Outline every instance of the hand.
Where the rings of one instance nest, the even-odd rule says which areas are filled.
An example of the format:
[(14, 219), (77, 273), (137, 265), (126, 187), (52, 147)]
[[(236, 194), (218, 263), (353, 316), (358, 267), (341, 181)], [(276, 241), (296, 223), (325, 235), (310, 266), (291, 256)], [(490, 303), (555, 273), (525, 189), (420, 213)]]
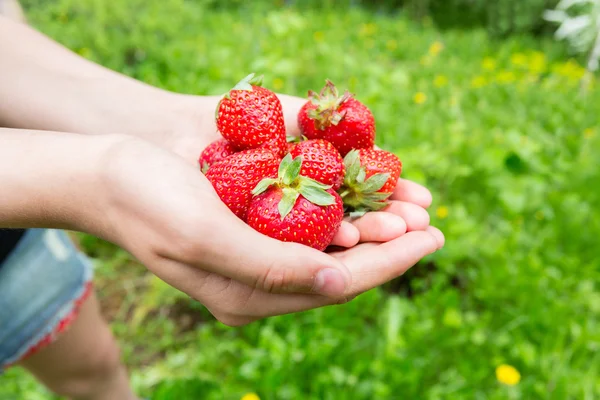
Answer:
[[(430, 218), (425, 209), (431, 204), (432, 199), (431, 194), (425, 187), (401, 178), (391, 199), (391, 205), (384, 210), (369, 213), (358, 219), (343, 223), (332, 244), (336, 246), (349, 248), (360, 242), (387, 242), (411, 231), (425, 230), (429, 225)], [(221, 137), (217, 131), (214, 114), (220, 96), (193, 96), (170, 94), (170, 98), (165, 98), (161, 103), (171, 105), (174, 114), (180, 116), (175, 129), (168, 130), (168, 134), (159, 135), (154, 141), (163, 147), (178, 154), (197, 167), (199, 154), (207, 145)], [(300, 132), (297, 122), (297, 113), (306, 100), (295, 96), (279, 95), (283, 108), (287, 134), (298, 136)]]
[[(199, 169), (166, 151), (143, 140), (122, 137), (110, 147), (101, 164), (103, 186), (97, 190), (98, 197), (87, 220), (91, 232), (114, 242), (129, 251), (160, 278), (204, 304), (216, 318), (228, 325), (241, 325), (263, 317), (299, 311), (342, 302), (398, 276), (423, 257), (443, 246), (443, 236), (433, 228), (411, 232), (382, 244), (364, 243), (344, 251), (327, 254), (298, 244), (279, 242), (256, 232), (234, 216), (220, 201)], [(409, 185), (402, 190), (408, 192), (408, 198), (415, 195)], [(97, 210), (103, 210), (100, 219)]]

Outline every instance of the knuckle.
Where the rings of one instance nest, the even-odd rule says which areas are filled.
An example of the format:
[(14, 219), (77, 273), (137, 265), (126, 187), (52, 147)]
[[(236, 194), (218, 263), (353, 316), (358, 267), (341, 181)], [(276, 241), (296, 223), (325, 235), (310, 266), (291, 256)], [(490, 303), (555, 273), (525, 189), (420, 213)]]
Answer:
[(274, 265), (267, 265), (263, 273), (259, 276), (256, 284), (256, 288), (269, 293), (279, 292), (287, 287), (294, 279), (293, 272), (289, 269)]

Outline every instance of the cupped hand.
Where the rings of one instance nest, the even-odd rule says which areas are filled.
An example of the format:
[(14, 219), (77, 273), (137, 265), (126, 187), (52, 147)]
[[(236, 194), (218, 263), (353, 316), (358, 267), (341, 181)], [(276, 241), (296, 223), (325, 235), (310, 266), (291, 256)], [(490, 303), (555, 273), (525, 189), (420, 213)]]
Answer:
[[(422, 258), (443, 246), (443, 235), (434, 228), (412, 231), (386, 242), (375, 232), (371, 233), (373, 243), (363, 243), (342, 251), (324, 253), (298, 244), (281, 242), (258, 233), (234, 216), (221, 202), (204, 176), (196, 166), (146, 141), (119, 136), (104, 156), (101, 165), (103, 187), (90, 215), (94, 220), (92, 233), (116, 243), (129, 251), (161, 279), (201, 302), (224, 324), (238, 325), (269, 316), (289, 313), (342, 302), (400, 275)], [(417, 186), (404, 182), (398, 191), (400, 198), (409, 199), (423, 195)], [(399, 201), (390, 207), (402, 208), (403, 201)], [(97, 209), (103, 210), (102, 217), (98, 218)]]
[[(428, 189), (416, 183), (403, 179), (399, 179), (396, 189), (391, 197), (390, 206), (381, 211), (368, 213), (361, 218), (344, 221), (333, 241), (332, 245), (349, 249), (359, 243), (368, 242), (377, 242), (382, 243), (392, 240), (412, 231), (422, 231), (428, 228), (430, 219), (426, 209), (431, 204), (432, 198)], [(174, 95), (171, 101), (179, 105), (177, 109), (181, 110), (181, 127), (164, 138), (159, 144), (168, 149), (180, 155), (189, 162), (196, 166), (200, 151), (213, 141), (221, 137), (216, 128), (214, 113), (219, 97), (215, 96), (200, 96)], [(287, 134), (296, 136), (300, 135), (297, 119), (298, 112), (306, 100), (295, 96), (279, 95), (283, 108)]]

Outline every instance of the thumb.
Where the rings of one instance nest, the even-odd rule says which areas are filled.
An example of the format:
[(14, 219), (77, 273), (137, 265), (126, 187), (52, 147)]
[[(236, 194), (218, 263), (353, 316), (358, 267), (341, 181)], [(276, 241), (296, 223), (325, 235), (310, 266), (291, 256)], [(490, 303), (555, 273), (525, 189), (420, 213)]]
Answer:
[(301, 244), (284, 242), (271, 238), (256, 231), (236, 218), (236, 221), (230, 221), (227, 231), (218, 228), (210, 233), (209, 237), (204, 242), (204, 250), (192, 264), (200, 268), (238, 281), (265, 292), (280, 293), (313, 293), (333, 297), (342, 297), (351, 284), (351, 274), (342, 262), (325, 253)]

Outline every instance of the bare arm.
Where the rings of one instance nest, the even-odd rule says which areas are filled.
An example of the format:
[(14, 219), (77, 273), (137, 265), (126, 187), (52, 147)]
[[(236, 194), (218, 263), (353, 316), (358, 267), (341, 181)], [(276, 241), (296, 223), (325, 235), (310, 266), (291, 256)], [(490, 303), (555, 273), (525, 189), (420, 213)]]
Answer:
[(0, 223), (0, 227), (50, 227), (74, 229), (85, 228), (87, 217), (82, 214), (88, 205), (93, 204), (94, 188), (98, 186), (98, 164), (101, 159), (100, 155), (109, 147), (111, 136), (99, 138), (73, 134), (24, 130), (0, 129)]
[(182, 101), (172, 101), (176, 98), (184, 97), (150, 86), (86, 60), (26, 25), (16, 23), (0, 16), (0, 107), (0, 125), (14, 128), (37, 129), (93, 134), (118, 133), (141, 136), (158, 141), (153, 136), (168, 134), (167, 130), (174, 130), (181, 119), (179, 114), (185, 110)]

